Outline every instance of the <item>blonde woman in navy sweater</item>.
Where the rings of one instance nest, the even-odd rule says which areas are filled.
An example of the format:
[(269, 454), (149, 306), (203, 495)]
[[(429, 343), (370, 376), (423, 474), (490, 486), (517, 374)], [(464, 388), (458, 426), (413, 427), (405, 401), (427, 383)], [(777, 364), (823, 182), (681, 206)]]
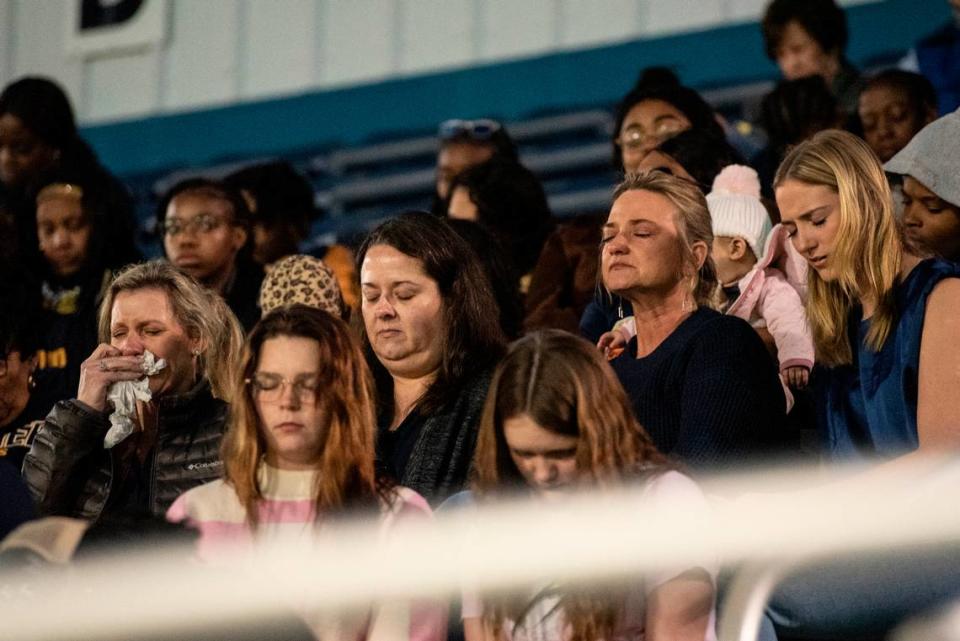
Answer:
[(709, 251), (713, 238), (709, 213), (703, 193), (691, 182), (656, 171), (628, 176), (615, 192), (614, 202), (603, 230), (601, 249), (601, 274), (605, 289), (631, 302), (639, 333), (611, 363), (626, 390), (638, 419), (650, 434), (658, 449), (696, 469), (714, 469), (789, 453), (796, 439), (785, 433), (785, 401), (774, 363), (757, 335), (746, 321), (714, 311), (718, 281)]

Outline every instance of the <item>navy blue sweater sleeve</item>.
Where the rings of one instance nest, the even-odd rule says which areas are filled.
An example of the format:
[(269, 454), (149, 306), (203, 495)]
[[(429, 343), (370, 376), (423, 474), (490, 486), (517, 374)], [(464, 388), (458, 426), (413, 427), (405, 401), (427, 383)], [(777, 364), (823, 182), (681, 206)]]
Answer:
[(701, 330), (688, 354), (681, 398), (680, 430), (674, 454), (696, 467), (713, 468), (744, 464), (748, 460), (764, 457), (777, 448), (778, 436), (785, 420), (785, 400), (773, 362), (755, 331), (742, 319), (724, 316), (716, 319)]

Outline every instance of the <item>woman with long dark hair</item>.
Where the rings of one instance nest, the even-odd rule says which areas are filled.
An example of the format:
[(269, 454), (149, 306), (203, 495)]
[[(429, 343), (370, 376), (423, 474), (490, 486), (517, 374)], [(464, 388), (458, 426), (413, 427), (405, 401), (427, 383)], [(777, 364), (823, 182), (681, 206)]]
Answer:
[(379, 434), (378, 455), (384, 470), (435, 504), (464, 488), (475, 445), (477, 425), (492, 370), (505, 345), (497, 303), (487, 276), (471, 247), (443, 220), (422, 211), (400, 215), (374, 230), (358, 251), (362, 297), (361, 308), (369, 361), (377, 381)]

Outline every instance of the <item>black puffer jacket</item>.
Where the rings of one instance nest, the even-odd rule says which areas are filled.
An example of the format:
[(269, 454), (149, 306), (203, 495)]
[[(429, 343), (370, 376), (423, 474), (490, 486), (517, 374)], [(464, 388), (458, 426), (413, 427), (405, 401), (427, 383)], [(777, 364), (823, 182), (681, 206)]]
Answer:
[[(102, 441), (109, 428), (108, 413), (94, 411), (74, 400), (58, 402), (46, 419), (24, 461), (23, 474), (42, 515), (61, 515), (96, 520), (104, 512), (113, 491), (114, 471), (119, 462), (113, 451), (104, 449)], [(208, 383), (204, 380), (184, 395), (163, 397), (159, 400), (157, 441), (149, 460), (149, 509), (154, 515), (162, 516), (173, 501), (184, 491), (220, 477), (223, 468), (218, 454), (228, 410), (226, 402), (213, 398)]]

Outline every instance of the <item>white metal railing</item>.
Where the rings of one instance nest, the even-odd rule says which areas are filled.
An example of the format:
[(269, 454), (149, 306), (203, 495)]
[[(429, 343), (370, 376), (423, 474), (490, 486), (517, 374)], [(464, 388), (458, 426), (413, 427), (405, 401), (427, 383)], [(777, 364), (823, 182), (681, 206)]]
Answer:
[[(251, 557), (237, 558), (227, 572), (169, 557), (163, 550), (148, 551), (136, 560), (105, 557), (85, 570), (83, 595), (65, 587), (62, 572), (29, 581), (41, 599), (0, 599), (1, 638), (28, 640), (70, 638), (75, 631), (105, 637), (176, 626), (193, 617), (211, 624), (268, 615), (290, 603), (308, 601), (335, 612), (377, 602), (457, 594), (464, 584), (480, 592), (524, 587), (546, 579), (577, 582), (616, 579), (678, 566), (716, 554), (726, 563), (756, 568), (732, 594), (720, 625), (721, 641), (748, 640), (778, 574), (765, 568), (784, 568), (808, 559), (920, 545), (948, 544), (960, 540), (960, 463), (938, 461), (880, 474), (874, 471), (852, 479), (825, 479), (822, 472), (793, 473), (768, 471), (704, 481), (706, 494), (718, 497), (705, 512), (666, 507), (655, 509), (641, 501), (639, 489), (575, 496), (564, 502), (513, 503), (452, 512), (431, 523), (407, 524), (385, 540), (366, 524), (349, 524), (325, 534), (323, 544), (270, 546)], [(0, 585), (15, 585), (20, 576), (0, 575)]]

